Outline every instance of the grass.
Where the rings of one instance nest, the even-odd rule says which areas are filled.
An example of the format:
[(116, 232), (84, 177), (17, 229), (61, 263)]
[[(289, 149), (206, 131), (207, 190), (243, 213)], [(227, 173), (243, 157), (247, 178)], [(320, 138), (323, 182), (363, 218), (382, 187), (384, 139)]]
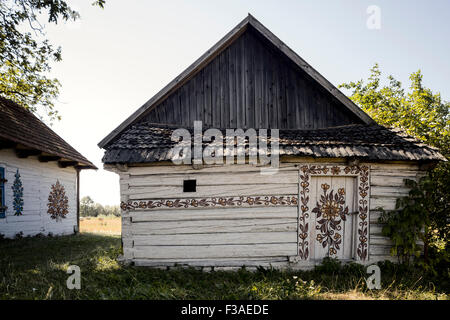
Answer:
[[(0, 299), (7, 299), (449, 299), (448, 282), (428, 279), (418, 270), (404, 270), (392, 264), (382, 264), (382, 290), (370, 290), (366, 288), (364, 279), (367, 275), (362, 267), (357, 264), (342, 266), (334, 262), (329, 262), (311, 271), (285, 272), (264, 269), (254, 272), (243, 270), (232, 272), (219, 271), (205, 272), (193, 269), (161, 270), (141, 267), (123, 266), (117, 263), (116, 258), (120, 253), (120, 236), (86, 234), (47, 238), (39, 237), (0, 241)], [(68, 275), (66, 271), (69, 265), (77, 265), (81, 268), (82, 290), (70, 290), (65, 286)]]
[(110, 216), (88, 217), (80, 217), (80, 232), (85, 233), (95, 233), (115, 235), (121, 235), (121, 218), (119, 217), (108, 215)]

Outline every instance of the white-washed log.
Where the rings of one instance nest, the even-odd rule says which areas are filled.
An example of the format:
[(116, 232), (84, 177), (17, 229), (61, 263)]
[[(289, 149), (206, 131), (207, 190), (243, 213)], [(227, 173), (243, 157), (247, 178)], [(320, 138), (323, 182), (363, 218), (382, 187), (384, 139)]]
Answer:
[(297, 171), (279, 171), (278, 173), (271, 175), (263, 175), (259, 172), (233, 172), (212, 174), (208, 173), (176, 174), (169, 174), (145, 176), (131, 176), (127, 179), (122, 179), (121, 177), (120, 183), (133, 187), (149, 187), (154, 186), (158, 187), (165, 186), (182, 186), (185, 179), (193, 179), (197, 180), (197, 186), (230, 185), (261, 184), (296, 184), (298, 179), (297, 175)]
[(297, 218), (297, 207), (293, 206), (279, 207), (273, 207), (268, 206), (264, 207), (248, 207), (244, 208), (238, 207), (207, 208), (200, 210), (185, 209), (171, 210), (156, 210), (134, 211), (129, 214), (133, 222), (151, 222), (197, 220), (239, 220), (246, 219), (293, 218)]
[(129, 187), (129, 189), (123, 192), (124, 195), (128, 195), (130, 200), (153, 199), (165, 199), (190, 197), (194, 198), (205, 197), (254, 196), (291, 195), (296, 195), (298, 191), (298, 185), (296, 184), (277, 185), (263, 184), (252, 184), (250, 185), (234, 185), (212, 186), (197, 186), (197, 191), (191, 193), (183, 192), (183, 185), (178, 186), (152, 187)]
[(188, 258), (192, 259), (211, 258), (233, 258), (238, 257), (242, 258), (249, 257), (285, 256), (296, 255), (297, 247), (297, 243), (285, 243), (281, 244), (268, 244), (234, 245), (222, 245), (200, 246), (134, 246), (134, 258), (145, 258), (160, 259), (177, 258), (181, 259)]
[(160, 235), (136, 235), (132, 236), (132, 240), (135, 246), (156, 245), (172, 246), (187, 245), (216, 245), (239, 244), (259, 244), (282, 243), (296, 243), (297, 237), (296, 232), (292, 231), (290, 232), (275, 232), (253, 233), (223, 233), (219, 235), (210, 233), (208, 234), (182, 234)]
[(204, 233), (217, 233), (240, 232), (276, 232), (297, 231), (297, 219), (282, 218), (280, 219), (256, 219), (234, 220), (217, 220), (195, 221), (186, 221), (150, 222), (138, 222), (132, 224), (132, 232), (134, 235), (139, 234), (143, 235), (148, 234), (181, 234)]

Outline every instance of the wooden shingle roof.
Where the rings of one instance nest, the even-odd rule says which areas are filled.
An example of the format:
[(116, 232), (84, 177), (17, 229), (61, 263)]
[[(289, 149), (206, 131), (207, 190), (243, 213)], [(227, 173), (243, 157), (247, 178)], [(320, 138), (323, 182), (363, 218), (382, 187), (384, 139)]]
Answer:
[[(279, 130), (279, 142), (280, 156), (301, 156), (319, 158), (355, 158), (378, 161), (443, 161), (447, 160), (436, 149), (427, 145), (397, 129), (391, 129), (376, 125), (353, 125), (332, 128), (308, 130)], [(127, 163), (147, 163), (171, 160), (173, 155), (172, 150), (176, 143), (171, 140), (172, 133), (176, 128), (155, 124), (139, 123), (124, 131), (119, 138), (107, 147), (103, 160), (104, 164)], [(193, 128), (188, 129), (193, 137)], [(225, 136), (225, 130), (222, 130), (223, 136)], [(245, 142), (248, 148), (248, 138)], [(209, 144), (204, 142), (203, 147)]]
[(15, 148), (17, 154), (21, 157), (25, 157), (29, 155), (35, 155), (39, 156), (41, 161), (59, 161), (62, 166), (75, 166), (81, 169), (97, 169), (95, 165), (87, 159), (71, 146), (33, 114), (25, 108), (10, 100), (0, 97), (0, 148)]

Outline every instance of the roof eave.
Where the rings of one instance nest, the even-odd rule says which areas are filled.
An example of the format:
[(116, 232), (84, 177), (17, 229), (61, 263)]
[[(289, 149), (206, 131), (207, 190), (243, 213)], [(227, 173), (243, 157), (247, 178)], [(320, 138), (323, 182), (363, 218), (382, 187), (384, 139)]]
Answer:
[[(51, 151), (44, 148), (40, 148), (25, 141), (19, 140), (13, 137), (7, 136), (2, 135), (1, 138), (7, 141), (11, 141), (15, 145), (20, 145), (28, 148), (31, 150), (35, 150), (41, 153), (44, 153), (51, 156), (55, 156), (60, 157), (60, 161), (68, 161), (77, 162), (73, 166), (81, 170), (87, 169), (91, 169), (98, 170), (98, 169), (94, 164), (89, 161), (85, 161), (78, 159), (73, 158), (64, 154)], [(11, 146), (10, 148), (15, 149), (15, 146)]]

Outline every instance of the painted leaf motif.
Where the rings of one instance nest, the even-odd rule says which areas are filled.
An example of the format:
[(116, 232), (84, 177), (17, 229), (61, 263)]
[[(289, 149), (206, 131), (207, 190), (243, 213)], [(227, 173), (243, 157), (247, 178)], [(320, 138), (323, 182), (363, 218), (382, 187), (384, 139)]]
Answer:
[(337, 253), (337, 250), (340, 250), (340, 244), (342, 243), (342, 239), (341, 235), (338, 231), (342, 230), (341, 221), (346, 221), (346, 215), (348, 215), (348, 206), (345, 206), (345, 188), (340, 188), (336, 193), (333, 189), (328, 193), (330, 186), (326, 183), (321, 185), (323, 193), (312, 212), (316, 213), (316, 218), (322, 218), (317, 220), (318, 226), (315, 228), (322, 233), (317, 235), (316, 239), (320, 242), (324, 249), (328, 244), (329, 248), (329, 255), (333, 255)]

